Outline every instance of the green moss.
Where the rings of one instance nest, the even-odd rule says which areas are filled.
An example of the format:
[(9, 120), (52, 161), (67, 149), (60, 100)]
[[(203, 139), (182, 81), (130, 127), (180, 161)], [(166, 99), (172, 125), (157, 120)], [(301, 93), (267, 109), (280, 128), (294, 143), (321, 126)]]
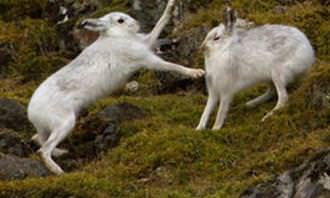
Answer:
[(120, 12), (128, 12), (129, 10), (129, 2), (126, 0), (115, 0), (111, 2), (110, 5), (107, 5), (98, 10), (94, 13), (93, 12), (92, 17), (100, 17), (111, 12), (117, 11)]
[(47, 4), (48, 0), (1, 0), (0, 3), (0, 20), (1, 18), (8, 21), (20, 19), (27, 17), (37, 18), (41, 18), (44, 9)]
[(43, 55), (39, 56), (33, 53), (27, 53), (13, 64), (11, 65), (11, 69), (16, 69), (12, 72), (16, 73), (23, 74), (26, 80), (35, 79), (33, 80), (40, 79), (44, 79), (54, 72), (62, 66), (66, 64), (68, 60), (57, 55), (53, 56), (49, 55)]
[(278, 174), (291, 167), (300, 164), (307, 156), (311, 156), (317, 151), (329, 145), (329, 111), (310, 102), (314, 96), (311, 92), (316, 86), (322, 90), (324, 86), (328, 86), (330, 72), (328, 63), (320, 62), (313, 67), (309, 75), (303, 79), (297, 89), (290, 91), (290, 105), (277, 113), (265, 123), (259, 123), (262, 116), (274, 106), (274, 101), (252, 110), (245, 109), (243, 105), (249, 98), (260, 94), (263, 88), (254, 89), (237, 97), (231, 110), (224, 129), (220, 131), (209, 131), (197, 132), (193, 130), (201, 114), (206, 101), (206, 96), (187, 93), (183, 96), (174, 95), (139, 97), (125, 96), (105, 99), (97, 103), (92, 109), (100, 109), (106, 105), (126, 101), (142, 107), (152, 114), (145, 119), (138, 121), (125, 123), (122, 127), (121, 131), (124, 135), (118, 147), (110, 152), (104, 154), (100, 160), (84, 167), (76, 173), (54, 178), (37, 179), (8, 183), (0, 183), (0, 191), (5, 197), (12, 194), (33, 197), (64, 197), (68, 196), (81, 197), (87, 197), (95, 193), (95, 197), (113, 196), (120, 197), (141, 197), (148, 196), (167, 197), (238, 197), (241, 192), (249, 186), (271, 179), (274, 174)]
[(55, 31), (46, 21), (35, 19), (27, 19), (14, 23), (2, 23), (2, 27), (0, 30), (0, 45), (10, 46), (10, 52), (11, 61), (5, 71), (7, 75), (24, 75), (28, 79), (38, 79), (47, 75), (63, 64), (66, 60), (58, 57), (58, 53), (52, 52), (58, 48), (58, 39)]
[(18, 77), (16, 78), (4, 79), (0, 80), (0, 85), (1, 83), (0, 90), (0, 97), (8, 98), (16, 100), (23, 104), (27, 105), (29, 99), (32, 95), (33, 91), (35, 90), (37, 86), (36, 82), (32, 81), (24, 83), (22, 77)]

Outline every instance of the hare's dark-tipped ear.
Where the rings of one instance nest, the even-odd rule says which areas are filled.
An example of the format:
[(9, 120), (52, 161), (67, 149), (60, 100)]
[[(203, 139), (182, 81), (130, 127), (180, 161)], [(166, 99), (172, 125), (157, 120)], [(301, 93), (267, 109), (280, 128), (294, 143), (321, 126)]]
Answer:
[(229, 7), (226, 7), (223, 13), (223, 19), (225, 27), (227, 32), (232, 33), (233, 31), (233, 29), (237, 19), (237, 14), (235, 10)]

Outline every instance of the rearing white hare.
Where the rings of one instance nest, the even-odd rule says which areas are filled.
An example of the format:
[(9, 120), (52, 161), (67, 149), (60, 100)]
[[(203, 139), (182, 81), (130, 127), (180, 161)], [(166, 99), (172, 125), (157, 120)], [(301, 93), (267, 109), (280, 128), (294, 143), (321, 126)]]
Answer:
[(212, 130), (218, 130), (222, 128), (226, 116), (234, 95), (241, 90), (262, 82), (270, 83), (270, 87), (265, 94), (254, 99), (245, 104), (249, 107), (254, 107), (272, 98), (277, 92), (278, 100), (274, 109), (268, 113), (262, 120), (263, 121), (273, 114), (277, 110), (283, 107), (288, 102), (288, 96), (286, 88), (287, 84), (293, 81), (295, 77), (299, 76), (308, 70), (315, 60), (314, 51), (309, 41), (303, 33), (296, 28), (282, 25), (265, 25), (248, 30), (243, 30), (236, 25), (236, 13), (232, 9), (228, 8), (224, 11), (224, 23), (210, 31), (202, 45), (205, 52), (206, 80), (209, 96), (207, 104), (199, 124), (196, 130), (201, 130), (205, 129), (210, 116), (220, 100), (220, 107)]
[(52, 155), (57, 156), (66, 152), (55, 147), (74, 129), (76, 120), (81, 110), (98, 99), (104, 97), (122, 87), (135, 72), (142, 68), (147, 68), (157, 70), (161, 70), (174, 71), (195, 78), (200, 77), (204, 75), (204, 71), (200, 69), (193, 69), (165, 61), (159, 57), (152, 51), (162, 30), (169, 20), (174, 6), (175, 0), (169, 0), (167, 7), (164, 14), (156, 25), (152, 32), (146, 35), (139, 33), (139, 26), (137, 21), (125, 13), (114, 12), (97, 19), (86, 19), (82, 24), (86, 29), (99, 32), (100, 36), (95, 42), (84, 50), (77, 58), (44, 81), (35, 92), (32, 97), (28, 107), (28, 115), (29, 119), (37, 130), (37, 134), (32, 138), (40, 143), (41, 147), (39, 151), (43, 159), (50, 170), (58, 175), (64, 172), (52, 159)]

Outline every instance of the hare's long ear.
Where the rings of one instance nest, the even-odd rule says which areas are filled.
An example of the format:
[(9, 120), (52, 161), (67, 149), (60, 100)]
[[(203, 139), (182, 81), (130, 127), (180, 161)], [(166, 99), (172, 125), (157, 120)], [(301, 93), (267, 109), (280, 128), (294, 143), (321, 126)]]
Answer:
[(226, 32), (231, 33), (233, 32), (234, 26), (236, 22), (237, 18), (237, 14), (236, 11), (229, 7), (226, 7), (223, 14), (223, 19), (226, 30)]

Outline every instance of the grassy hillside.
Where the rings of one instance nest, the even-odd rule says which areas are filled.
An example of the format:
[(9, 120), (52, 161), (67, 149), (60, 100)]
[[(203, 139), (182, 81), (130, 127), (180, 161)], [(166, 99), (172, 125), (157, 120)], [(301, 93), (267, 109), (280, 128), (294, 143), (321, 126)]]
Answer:
[[(306, 77), (290, 87), (290, 104), (264, 123), (259, 122), (263, 115), (275, 105), (275, 100), (254, 109), (246, 109), (243, 104), (250, 99), (263, 93), (264, 87), (260, 86), (241, 93), (237, 96), (228, 116), (225, 128), (220, 131), (208, 131), (198, 132), (194, 131), (205, 105), (207, 96), (197, 90), (169, 95), (155, 95), (145, 92), (127, 96), (110, 97), (99, 102), (90, 108), (90, 116), (107, 105), (125, 101), (136, 105), (148, 111), (150, 115), (142, 120), (124, 123), (121, 130), (123, 137), (117, 147), (103, 154), (96, 160), (84, 165), (73, 172), (57, 177), (53, 176), (39, 179), (29, 179), (22, 181), (0, 182), (0, 197), (126, 197), (209, 197), (232, 198), (239, 197), (242, 191), (255, 184), (271, 180), (275, 175), (300, 164), (307, 158), (330, 145), (330, 56), (329, 51), (330, 41), (330, 8), (316, 0), (306, 1), (295, 1), (285, 6), (285, 12), (279, 14), (273, 10), (280, 5), (279, 1), (236, 0), (232, 3), (244, 17), (254, 20), (257, 24), (272, 23), (290, 24), (301, 28), (311, 40), (317, 52), (318, 60)], [(27, 70), (35, 68), (36, 63), (28, 63), (32, 58), (25, 57), (11, 60), (10, 67), (13, 71), (0, 81), (0, 96), (16, 99), (26, 105), (39, 81), (33, 76), (26, 78)], [(59, 66), (63, 58), (57, 50), (56, 44), (43, 54), (39, 47), (57, 36), (47, 32), (47, 38), (37, 37), (28, 42), (18, 45), (18, 55), (30, 55), (23, 50), (40, 53), (31, 55), (39, 65), (43, 66), (43, 58), (50, 57), (55, 63), (47, 61), (46, 71), (40, 70), (33, 72), (41, 79)], [(179, 36), (195, 27), (220, 22), (223, 0), (213, 0), (206, 8), (202, 8), (196, 13), (189, 15), (180, 28), (173, 36)], [(22, 36), (18, 27), (27, 27), (27, 32), (35, 31), (33, 27), (25, 26), (31, 20), (35, 26), (38, 19), (24, 19), (19, 22), (5, 20), (6, 15), (0, 23), (4, 23), (9, 27), (0, 29), (0, 41), (18, 43), (16, 36)], [(148, 74), (143, 77), (145, 89), (149, 86), (146, 82), (154, 82), (153, 75)], [(52, 28), (47, 24), (43, 30), (52, 32)], [(74, 148), (68, 139), (65, 145)], [(200, 54), (195, 66), (200, 65)], [(57, 56), (48, 56), (54, 51)], [(41, 26), (46, 22), (40, 21)], [(29, 135), (34, 133), (28, 130)], [(203, 5), (203, 1), (197, 1)], [(55, 161), (61, 162), (61, 158)]]

